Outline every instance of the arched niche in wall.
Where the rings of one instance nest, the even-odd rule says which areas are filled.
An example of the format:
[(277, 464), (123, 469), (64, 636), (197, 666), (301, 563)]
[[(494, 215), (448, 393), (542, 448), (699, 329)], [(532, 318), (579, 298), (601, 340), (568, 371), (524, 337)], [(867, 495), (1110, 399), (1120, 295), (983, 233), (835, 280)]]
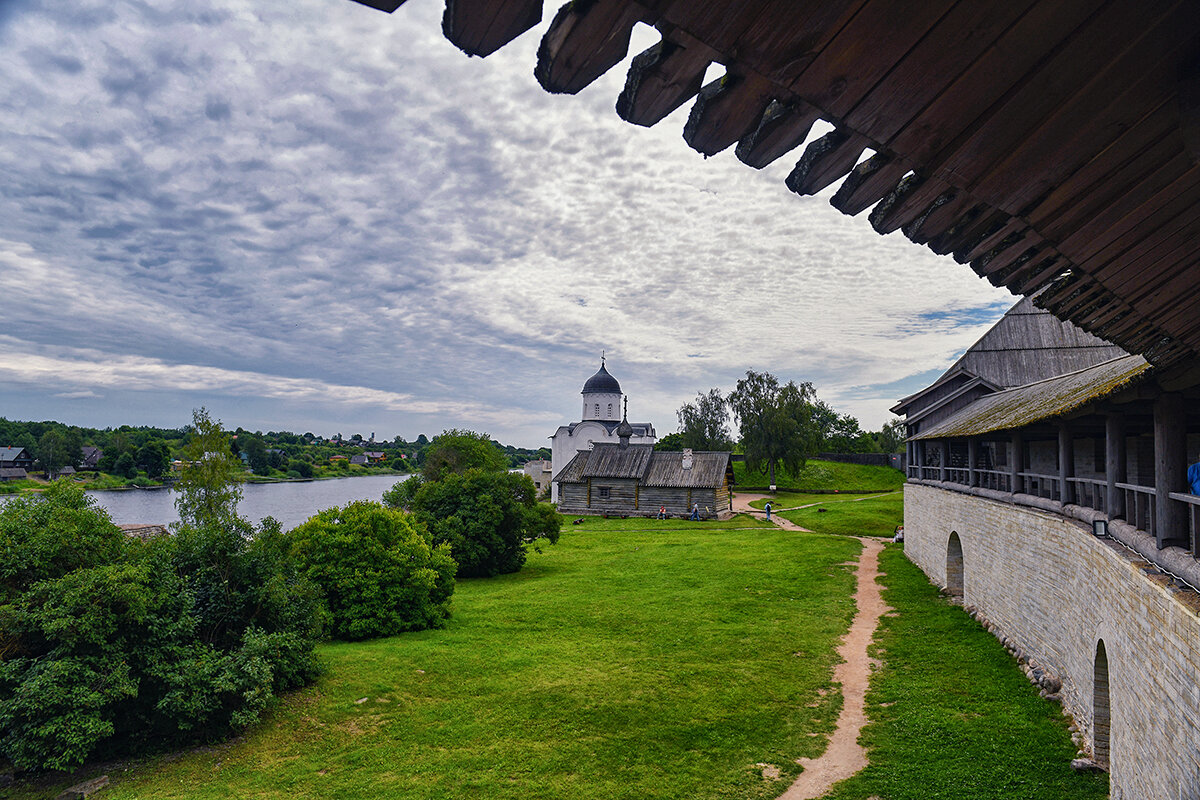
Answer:
[(952, 531), (947, 545), (946, 568), (946, 590), (951, 596), (962, 597), (964, 593), (964, 568), (963, 551), (960, 539), (957, 533)]
[(1108, 767), (1110, 754), (1110, 730), (1111, 726), (1108, 659), (1104, 642), (1100, 639), (1097, 643), (1094, 664), (1093, 691), (1093, 757), (1096, 763)]

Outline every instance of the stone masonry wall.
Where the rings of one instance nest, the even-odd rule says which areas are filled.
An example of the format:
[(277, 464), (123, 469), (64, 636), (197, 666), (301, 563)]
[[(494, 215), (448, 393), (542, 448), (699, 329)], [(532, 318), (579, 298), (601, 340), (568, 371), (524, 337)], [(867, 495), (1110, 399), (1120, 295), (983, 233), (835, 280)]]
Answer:
[(1094, 675), (1098, 643), (1103, 642), (1107, 660), (1112, 800), (1171, 800), (1200, 797), (1200, 620), (1196, 593), (1170, 586), (1170, 579), (1111, 540), (1096, 539), (1082, 523), (1041, 511), (929, 486), (905, 485), (905, 551), (937, 586), (946, 587), (948, 544), (953, 531), (961, 541), (963, 604), (974, 606), (996, 626), (996, 634), (1016, 642), (1029, 658), (1061, 679), (1063, 705), (1093, 744)]

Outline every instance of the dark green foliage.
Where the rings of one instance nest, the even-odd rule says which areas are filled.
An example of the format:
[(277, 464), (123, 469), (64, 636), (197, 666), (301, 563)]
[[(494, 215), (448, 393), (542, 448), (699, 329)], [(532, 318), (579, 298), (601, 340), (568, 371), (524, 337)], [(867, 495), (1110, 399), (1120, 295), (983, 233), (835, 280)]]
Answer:
[(130, 478), (136, 477), (137, 473), (137, 469), (136, 460), (131, 452), (127, 451), (122, 453), (116, 460), (114, 465), (112, 471), (123, 477)]
[(0, 510), (0, 536), (4, 553), (0, 616), (0, 751), (18, 770), (69, 769), (91, 758), (222, 736), (255, 720), (280, 691), (304, 684), (317, 674), (313, 648), (321, 620), (317, 595), (286, 557), (286, 539), (271, 519), (257, 533), (244, 521), (181, 528), (177, 536), (131, 541), (77, 487), (59, 481), (40, 497), (16, 500)]
[(169, 444), (161, 439), (152, 439), (140, 448), (137, 461), (139, 466), (146, 471), (148, 477), (152, 479), (158, 479), (166, 472), (170, 465), (170, 451)]
[(66, 466), (76, 466), (82, 455), (82, 437), (79, 429), (62, 426), (54, 426), (45, 431), (39, 439), (36, 447), (33, 451), (44, 470), (48, 473), (53, 473)]
[(299, 477), (308, 478), (313, 478), (313, 468), (311, 463), (305, 460), (299, 459), (291, 459), (288, 463), (288, 469), (297, 473)]
[(405, 480), (397, 483), (383, 493), (382, 498), (383, 504), (388, 507), (407, 511), (411, 509), (413, 501), (417, 492), (425, 481), (420, 474), (414, 474)]
[(449, 615), (449, 601), (453, 591), (456, 566), (448, 545), (432, 546), (424, 533), (413, 526), (405, 514), (375, 502), (359, 501), (340, 508), (325, 509), (290, 532), (290, 547), (303, 573), (321, 592), (330, 616), (332, 634), (340, 639), (357, 640), (441, 626)]
[(729, 406), (719, 389), (714, 388), (705, 393), (698, 393), (695, 403), (684, 404), (677, 412), (682, 447), (705, 451), (731, 451), (733, 446), (729, 429)]
[(684, 439), (683, 434), (677, 432), (665, 435), (658, 438), (654, 445), (654, 449), (660, 451), (678, 452), (684, 450)]
[(745, 453), (747, 470), (753, 472), (769, 472), (771, 485), (775, 483), (775, 469), (781, 465), (794, 474), (802, 469), (808, 457), (815, 452), (821, 437), (813, 422), (813, 403), (815, 395), (812, 385), (806, 382), (798, 385), (791, 381), (782, 386), (772, 374), (747, 371), (746, 378), (739, 380), (736, 389), (729, 394), (728, 405), (739, 421), (741, 440)]
[(445, 431), (434, 439), (423, 452), (424, 457), (422, 473), (426, 480), (434, 481), (450, 474), (462, 474), (471, 468), (487, 472), (499, 472), (508, 468), (508, 459), (502, 448), (485, 433), (454, 429)]
[(563, 518), (550, 506), (536, 503), (536, 487), (526, 475), (512, 473), (471, 470), (463, 475), (450, 474), (441, 480), (426, 483), (416, 492), (412, 506), (414, 516), (428, 527), (435, 543), (448, 543), (457, 562), (459, 577), (486, 577), (519, 571), (525, 562), (527, 545), (544, 539), (553, 543), (558, 540)]

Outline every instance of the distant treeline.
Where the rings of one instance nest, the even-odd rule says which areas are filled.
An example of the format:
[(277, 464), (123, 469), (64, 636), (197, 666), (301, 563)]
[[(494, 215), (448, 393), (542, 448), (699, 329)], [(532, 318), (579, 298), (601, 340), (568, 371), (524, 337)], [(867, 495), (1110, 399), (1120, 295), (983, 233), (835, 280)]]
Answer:
[[(180, 460), (192, 432), (190, 424), (173, 429), (126, 425), (101, 429), (73, 426), (54, 421), (15, 421), (0, 417), (0, 447), (25, 448), (37, 461), (34, 469), (56, 471), (68, 466), (78, 469), (83, 465), (85, 447), (98, 447), (103, 455), (92, 469), (126, 479), (158, 480), (169, 473), (172, 462)], [(317, 477), (327, 474), (353, 474), (360, 471), (392, 470), (410, 472), (420, 469), (430, 439), (423, 433), (410, 443), (399, 436), (380, 441), (356, 433), (344, 438), (340, 432), (328, 438), (309, 432), (299, 434), (288, 431), (248, 431), (240, 427), (231, 432), (230, 446), (252, 472), (263, 477)], [(530, 460), (551, 457), (549, 448), (528, 449), (492, 442), (511, 467), (518, 467)]]

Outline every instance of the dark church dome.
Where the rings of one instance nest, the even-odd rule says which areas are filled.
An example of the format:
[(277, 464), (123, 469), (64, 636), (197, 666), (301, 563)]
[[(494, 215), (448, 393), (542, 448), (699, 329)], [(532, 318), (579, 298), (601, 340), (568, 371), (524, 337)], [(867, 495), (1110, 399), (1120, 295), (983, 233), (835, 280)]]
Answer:
[(608, 394), (621, 394), (621, 389), (618, 381), (608, 373), (603, 362), (599, 370), (585, 382), (581, 394), (601, 393)]

